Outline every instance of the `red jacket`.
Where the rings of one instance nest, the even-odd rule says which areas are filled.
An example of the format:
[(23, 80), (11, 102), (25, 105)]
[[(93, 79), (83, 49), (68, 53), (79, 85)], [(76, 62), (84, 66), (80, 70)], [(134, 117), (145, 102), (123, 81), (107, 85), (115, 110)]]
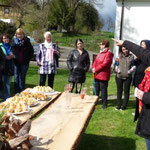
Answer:
[(106, 48), (103, 52), (99, 52), (92, 66), (92, 68), (95, 68), (95, 71), (94, 78), (100, 80), (104, 80), (108, 81), (110, 78), (111, 70), (111, 66), (112, 62), (113, 54), (108, 47), (107, 50)]

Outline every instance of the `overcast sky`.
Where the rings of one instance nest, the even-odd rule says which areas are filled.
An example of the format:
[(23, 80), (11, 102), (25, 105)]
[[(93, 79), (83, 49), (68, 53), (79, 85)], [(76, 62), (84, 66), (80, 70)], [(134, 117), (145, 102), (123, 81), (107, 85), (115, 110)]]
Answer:
[[(112, 18), (114, 23), (115, 23), (116, 11), (116, 0), (103, 0), (103, 7), (96, 6), (96, 7), (98, 10), (100, 14), (103, 18), (105, 21), (106, 21), (108, 17), (111, 17)], [(105, 31), (107, 28), (107, 26), (106, 28), (107, 24), (106, 23), (104, 27)]]

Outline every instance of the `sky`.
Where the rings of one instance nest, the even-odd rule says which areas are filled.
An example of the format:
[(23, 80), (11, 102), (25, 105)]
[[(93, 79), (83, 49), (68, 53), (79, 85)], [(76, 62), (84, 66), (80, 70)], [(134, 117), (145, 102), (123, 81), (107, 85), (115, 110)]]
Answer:
[(114, 24), (115, 24), (116, 10), (116, 0), (102, 0), (103, 2), (103, 7), (101, 7), (97, 5), (96, 7), (100, 15), (104, 20), (105, 21), (104, 24), (103, 30), (109, 30), (107, 29), (107, 25), (106, 21), (109, 17), (112, 18)]

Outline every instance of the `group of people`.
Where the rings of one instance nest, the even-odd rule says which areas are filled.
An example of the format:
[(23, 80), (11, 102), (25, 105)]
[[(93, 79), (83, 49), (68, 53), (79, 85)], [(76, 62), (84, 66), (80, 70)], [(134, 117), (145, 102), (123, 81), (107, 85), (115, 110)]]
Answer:
[[(25, 33), (22, 28), (18, 28), (16, 31), (12, 41), (11, 40), (10, 36), (8, 34), (4, 34), (1, 36), (0, 49), (0, 99), (5, 100), (11, 96), (10, 89), (12, 76), (14, 76), (14, 94), (19, 93), (25, 89), (25, 81), (30, 62), (33, 57), (34, 50), (29, 38), (25, 35)], [(39, 67), (38, 73), (40, 74), (40, 80), (39, 85), (43, 86), (44, 84), (45, 86), (46, 78), (47, 74), (48, 76), (48, 86), (52, 87), (53, 89), (54, 78), (56, 71), (57, 59), (60, 55), (58, 46), (54, 43), (52, 41), (52, 36), (50, 32), (45, 32), (44, 35), (44, 39), (45, 39), (44, 43), (40, 43), (39, 49), (37, 53), (37, 64)]]
[[(110, 78), (111, 70), (111, 66), (113, 58), (113, 54), (109, 48), (109, 41), (107, 40), (101, 40), (100, 43), (100, 51), (97, 56), (92, 66), (92, 71), (94, 75), (94, 79), (96, 92), (95, 94), (98, 96), (99, 96), (101, 90), (102, 104), (103, 102), (103, 109), (107, 108), (107, 99), (108, 93), (107, 95), (108, 82)], [(75, 86), (76, 88), (75, 93), (81, 93), (82, 83), (84, 83), (86, 78), (86, 73), (89, 69), (90, 65), (90, 58), (88, 53), (84, 48), (84, 44), (82, 39), (77, 39), (75, 45), (76, 43), (76, 48), (69, 53), (67, 60), (67, 65), (70, 71), (69, 77), (68, 79), (69, 83), (72, 83), (73, 87), (71, 93), (73, 90)], [(76, 89), (78, 89), (77, 87), (79, 83), (81, 85), (79, 90)]]
[[(130, 90), (131, 82), (135, 86), (136, 90), (136, 105), (135, 120), (139, 118), (137, 123), (136, 134), (140, 136), (145, 138), (147, 149), (150, 150), (150, 116), (149, 118), (150, 108), (150, 67), (148, 67), (150, 64), (150, 40), (145, 40), (141, 41), (140, 46), (128, 41), (122, 41), (113, 39), (119, 47), (119, 54), (114, 64), (114, 70), (116, 73), (117, 97), (117, 105), (116, 110), (126, 110), (129, 99), (130, 94)], [(101, 91), (102, 104), (102, 108), (105, 109), (107, 108), (107, 94), (108, 82), (110, 78), (113, 55), (109, 48), (109, 40), (101, 40), (99, 46), (100, 50), (95, 59), (92, 66), (92, 71), (94, 76), (95, 93), (98, 97)], [(73, 84), (73, 89), (76, 84), (76, 93), (78, 93), (77, 88), (77, 84), (80, 83), (82, 84), (85, 80), (85, 73), (89, 70), (90, 61), (88, 53), (83, 47), (83, 42), (80, 38), (76, 42), (76, 49), (72, 50), (68, 56), (67, 63), (70, 73), (68, 81)], [(124, 89), (124, 101), (122, 105), (122, 95)], [(79, 93), (82, 90), (80, 89)]]
[(135, 80), (134, 84), (136, 88), (135, 94), (137, 98), (136, 101), (136, 106), (135, 121), (138, 117), (138, 120), (137, 125), (135, 133), (140, 136), (144, 138), (145, 138), (147, 149), (148, 150), (150, 150), (150, 109), (150, 68), (149, 69), (150, 63), (150, 55), (149, 44), (150, 42), (146, 40), (147, 41), (142, 41), (140, 46), (133, 43), (129, 41), (124, 40), (126, 41), (118, 40), (114, 39), (115, 42), (117, 46), (121, 46), (124, 47), (134, 54), (137, 57), (136, 60), (137, 65), (135, 75)]
[(0, 98), (4, 100), (5, 100), (10, 97), (10, 89), (12, 76), (14, 76), (14, 93), (18, 93), (25, 89), (25, 79), (26, 75), (29, 65), (29, 63), (33, 55), (33, 48), (30, 42), (30, 41), (25, 35), (24, 31), (20, 28), (18, 28), (15, 33), (15, 35), (11, 43), (11, 37), (7, 34), (3, 34), (1, 37), (0, 50)]
[[(29, 68), (29, 63), (33, 56), (34, 51), (32, 46), (28, 37), (27, 38), (22, 28), (17, 29), (14, 37), (13, 38), (12, 43), (8, 34), (2, 34), (0, 46), (1, 52), (0, 59), (1, 63), (0, 68), (0, 97), (4, 100), (10, 97), (10, 91), (11, 79), (14, 74), (14, 93), (18, 93), (24, 90), (25, 86), (25, 80), (28, 68)], [(119, 50), (119, 54), (114, 64), (114, 69), (116, 73), (117, 97), (118, 104), (117, 105), (116, 110), (125, 110), (127, 106), (129, 98), (130, 92), (130, 87), (132, 80), (132, 72), (134, 75), (133, 79), (133, 83), (137, 88), (142, 79), (144, 76), (144, 70), (146, 69), (147, 65), (137, 58), (128, 52), (130, 51), (124, 47), (120, 46)], [(113, 54), (109, 47), (110, 44), (108, 40), (102, 39), (99, 44), (100, 50), (95, 59), (92, 66), (92, 72), (94, 76), (95, 95), (99, 96), (101, 91), (102, 107), (103, 109), (107, 108), (108, 82), (110, 78), (111, 72), (111, 67), (113, 59)], [(54, 79), (56, 72), (57, 63), (57, 59), (60, 55), (59, 48), (56, 44), (52, 42), (52, 34), (49, 32), (44, 32), (44, 42), (40, 44), (37, 53), (36, 60), (39, 67), (38, 72), (40, 75), (40, 80), (39, 85), (44, 86), (46, 83), (46, 78), (48, 75), (48, 86), (53, 87), (54, 83)], [(75, 43), (76, 48), (72, 50), (69, 54), (67, 58), (67, 65), (70, 72), (68, 79), (69, 83), (72, 83), (73, 87), (71, 93), (76, 86), (75, 93), (80, 93), (82, 86), (86, 79), (86, 73), (89, 69), (90, 65), (90, 58), (88, 52), (84, 48), (84, 44), (82, 39), (77, 39)], [(141, 46), (145, 49), (150, 49), (150, 41), (146, 40), (141, 42)], [(122, 105), (122, 94), (124, 88), (124, 102)], [(80, 90), (77, 90), (77, 85), (80, 84)]]
[[(136, 130), (136, 134), (145, 138), (146, 139), (147, 149), (150, 149), (150, 120), (149, 116), (150, 110), (150, 67), (149, 69), (150, 61), (150, 40), (142, 40), (139, 46), (129, 41), (124, 41), (113, 39), (119, 47), (119, 52), (118, 56), (115, 61), (114, 66), (114, 70), (116, 74), (117, 96), (117, 105), (116, 110), (126, 110), (130, 94), (130, 90), (131, 82), (136, 88), (136, 96), (137, 94), (136, 103), (136, 107), (135, 120), (139, 118)], [(0, 97), (4, 100), (10, 97), (10, 89), (12, 76), (14, 76), (14, 93), (19, 93), (25, 89), (25, 81), (27, 72), (29, 67), (29, 63), (33, 56), (34, 50), (29, 38), (25, 36), (24, 30), (20, 28), (16, 30), (16, 31), (12, 41), (8, 34), (4, 34), (1, 36), (0, 49)], [(111, 72), (111, 68), (113, 60), (113, 54), (109, 47), (110, 44), (108, 40), (102, 39), (99, 44), (100, 49), (92, 65), (92, 72), (94, 76), (95, 95), (99, 96), (101, 91), (102, 106), (103, 110), (107, 108), (108, 100), (107, 102), (108, 92), (108, 83), (110, 78)], [(40, 44), (37, 53), (36, 60), (39, 67), (38, 72), (40, 75), (40, 80), (39, 85), (44, 86), (46, 83), (46, 78), (48, 75), (48, 86), (53, 88), (56, 71), (57, 63), (57, 59), (60, 55), (59, 48), (56, 44), (52, 42), (52, 34), (49, 32), (44, 32), (44, 42)], [(84, 43), (82, 39), (77, 39), (75, 43), (75, 48), (69, 54), (67, 58), (67, 65), (70, 72), (68, 78), (68, 82), (72, 84), (71, 93), (75, 88), (75, 93), (80, 93), (82, 88), (82, 84), (86, 81), (86, 73), (89, 69), (90, 65), (90, 58), (88, 52), (84, 48)], [(124, 89), (124, 101), (122, 104), (122, 95)], [(78, 84), (80, 84), (80, 89), (77, 88)]]

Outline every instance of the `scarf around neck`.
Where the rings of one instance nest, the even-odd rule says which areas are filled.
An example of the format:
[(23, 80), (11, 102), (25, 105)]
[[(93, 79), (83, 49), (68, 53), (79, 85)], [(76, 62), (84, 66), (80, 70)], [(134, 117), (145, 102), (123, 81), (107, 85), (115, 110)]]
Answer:
[[(144, 92), (149, 92), (150, 86), (150, 67), (148, 67), (145, 71), (145, 75), (142, 81), (139, 85), (139, 89)], [(139, 99), (139, 114), (141, 112), (142, 108), (143, 105), (142, 100)]]
[(10, 54), (11, 45), (8, 43), (3, 43), (3, 45), (7, 54), (8, 57)]
[(51, 43), (53, 42), (49, 43), (45, 40), (44, 44), (47, 50), (46, 51), (46, 61), (52, 63), (53, 63), (53, 51), (54, 53), (53, 43)]
[(25, 41), (24, 38), (21, 40), (19, 40), (15, 35), (14, 40), (15, 44), (19, 46), (23, 46)]

